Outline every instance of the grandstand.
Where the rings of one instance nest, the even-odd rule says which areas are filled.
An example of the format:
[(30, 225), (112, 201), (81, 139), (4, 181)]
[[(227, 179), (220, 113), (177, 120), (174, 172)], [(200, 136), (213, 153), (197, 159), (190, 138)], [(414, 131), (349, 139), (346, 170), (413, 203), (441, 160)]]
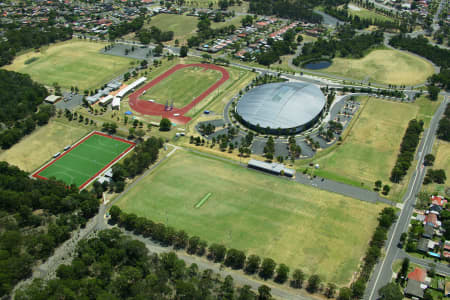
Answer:
[(121, 100), (127, 93), (132, 91), (137, 87), (146, 81), (147, 79), (146, 77), (142, 77), (140, 78), (121, 90), (116, 94), (112, 101), (112, 108), (115, 109), (120, 109), (120, 102)]

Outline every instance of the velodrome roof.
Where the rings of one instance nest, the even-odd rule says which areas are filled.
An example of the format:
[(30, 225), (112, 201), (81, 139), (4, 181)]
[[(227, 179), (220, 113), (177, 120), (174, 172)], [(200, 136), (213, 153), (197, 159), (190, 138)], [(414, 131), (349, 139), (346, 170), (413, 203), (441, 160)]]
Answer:
[(312, 84), (300, 82), (282, 82), (280, 83), (272, 83), (259, 86), (252, 89), (243, 96), (238, 103), (237, 108), (237, 113), (247, 122), (255, 126), (259, 124), (261, 128), (269, 127), (274, 129), (278, 128), (285, 129), (294, 128), (308, 123), (320, 114), (325, 105), (326, 100), (322, 92), (318, 86)]

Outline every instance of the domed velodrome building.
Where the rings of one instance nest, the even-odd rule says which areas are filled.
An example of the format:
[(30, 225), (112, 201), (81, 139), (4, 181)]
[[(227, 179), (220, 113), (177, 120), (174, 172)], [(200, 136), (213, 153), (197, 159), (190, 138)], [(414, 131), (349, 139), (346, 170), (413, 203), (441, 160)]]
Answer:
[(282, 82), (280, 83), (271, 83), (255, 87), (241, 97), (236, 107), (236, 112), (240, 121), (247, 127), (254, 130), (272, 134), (295, 134), (310, 128), (316, 123), (324, 109), (326, 102), (325, 97), (320, 88), (312, 84), (300, 82)]

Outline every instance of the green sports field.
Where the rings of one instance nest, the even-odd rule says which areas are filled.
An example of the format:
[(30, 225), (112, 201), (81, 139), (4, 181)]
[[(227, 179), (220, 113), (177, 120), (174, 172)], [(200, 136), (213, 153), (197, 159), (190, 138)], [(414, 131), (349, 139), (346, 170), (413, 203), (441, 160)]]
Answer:
[(222, 77), (222, 74), (216, 70), (206, 69), (199, 67), (189, 67), (178, 70), (148, 90), (139, 98), (146, 100), (155, 100), (156, 103), (165, 104), (167, 100), (170, 104), (174, 99), (174, 107), (181, 108), (185, 106), (191, 102), (205, 91), (212, 85)]
[(183, 150), (178, 151), (165, 161), (121, 198), (118, 204), (124, 211), (146, 217), (154, 221), (167, 223), (175, 228), (184, 230), (191, 235), (196, 235), (211, 243), (215, 242), (263, 257), (271, 257), (278, 263), (286, 263), (292, 270), (300, 268), (309, 274), (318, 273), (324, 281), (344, 284), (349, 282), (367, 248), (370, 238), (377, 223), (377, 216), (383, 206), (364, 202), (244, 168), (238, 165)]
[(93, 177), (121, 154), (132, 146), (125, 141), (94, 133), (75, 146), (69, 151), (63, 154), (56, 160), (51, 162), (45, 167), (32, 176), (39, 177), (49, 178), (53, 177), (64, 182), (69, 185), (74, 184), (82, 189), (87, 183)]
[[(54, 44), (47, 48), (42, 48), (39, 53), (31, 52), (25, 54), (17, 57), (11, 65), (5, 66), (6, 69), (30, 75), (32, 79), (49, 86), (57, 83), (64, 88), (69, 88), (72, 86), (76, 86), (81, 90), (97, 88), (108, 81), (114, 78), (119, 74), (126, 71), (130, 66), (130, 62), (134, 61), (133, 59), (109, 55), (105, 55), (98, 52), (107, 44), (98, 42), (89, 42), (78, 40), (70, 40), (72, 41)], [(24, 63), (31, 58), (36, 58), (38, 59), (28, 64)]]

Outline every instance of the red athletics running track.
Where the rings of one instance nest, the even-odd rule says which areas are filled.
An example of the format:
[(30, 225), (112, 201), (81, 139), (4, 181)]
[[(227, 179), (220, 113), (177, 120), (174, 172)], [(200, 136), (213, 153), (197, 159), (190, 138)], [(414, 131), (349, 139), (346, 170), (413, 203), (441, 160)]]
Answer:
[[(129, 99), (130, 99), (129, 103), (131, 108), (137, 112), (146, 115), (158, 115), (169, 119), (174, 122), (181, 124), (185, 124), (191, 120), (191, 118), (183, 115), (186, 113), (230, 78), (229, 73), (225, 68), (216, 65), (208, 64), (178, 64), (142, 87), (134, 93), (130, 95)], [(222, 78), (212, 85), (194, 100), (190, 103), (182, 108), (174, 108), (170, 111), (165, 111), (165, 105), (157, 103), (139, 99), (140, 95), (145, 91), (156, 85), (161, 81), (180, 69), (188, 67), (201, 67), (205, 69), (210, 69), (218, 71), (222, 73)], [(173, 115), (178, 114), (178, 117)]]

